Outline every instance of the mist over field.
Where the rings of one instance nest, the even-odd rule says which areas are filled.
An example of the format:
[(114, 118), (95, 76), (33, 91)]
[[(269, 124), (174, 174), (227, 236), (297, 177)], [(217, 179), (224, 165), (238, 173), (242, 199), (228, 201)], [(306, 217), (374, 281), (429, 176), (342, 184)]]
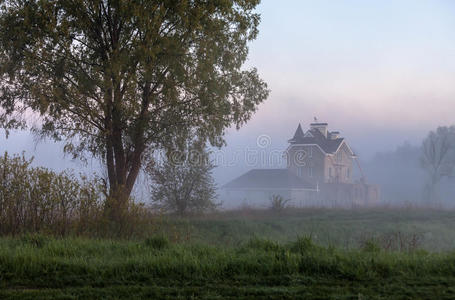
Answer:
[(0, 299), (428, 299), (455, 299), (455, 1), (447, 0), (346, 0), (118, 1), (96, 0), (35, 1), (9, 0), (0, 2)]
[[(420, 136), (412, 141), (388, 140), (388, 133), (384, 133), (383, 142), (377, 149), (368, 144), (368, 137), (363, 140), (351, 140), (344, 135), (359, 156), (359, 161), (368, 181), (380, 185), (381, 189), (381, 204), (405, 206), (426, 205), (422, 195), (426, 179), (426, 175), (421, 165), (421, 158), (422, 154), (421, 143), (427, 132), (423, 131)], [(217, 165), (213, 173), (217, 186), (220, 187), (231, 180), (252, 169), (263, 168), (285, 168), (286, 160), (284, 153), (288, 145), (287, 140), (293, 135), (293, 127), (287, 131), (283, 131), (282, 135), (265, 135), (270, 137), (269, 144), (265, 148), (258, 146), (258, 139), (261, 135), (251, 135), (244, 139), (235, 138), (236, 134), (242, 134), (242, 128), (240, 132), (234, 131), (227, 136), (227, 146), (220, 148), (212, 148), (212, 157)], [(48, 141), (37, 141), (33, 135), (26, 132), (13, 132), (7, 140), (2, 135), (2, 149), (11, 153), (20, 153), (24, 150), (27, 157), (34, 156), (34, 166), (45, 166), (60, 171), (68, 168), (84, 172), (100, 172), (102, 168), (97, 160), (89, 160), (87, 164), (73, 159), (68, 155), (63, 154), (61, 145)], [(443, 179), (440, 193), (443, 207), (452, 208), (455, 204), (455, 179), (449, 177)], [(149, 184), (143, 177), (136, 190), (137, 199), (147, 203), (151, 201), (147, 190), (140, 186)], [(361, 177), (357, 166), (354, 171), (356, 178)], [(373, 140), (380, 139), (380, 135), (375, 134)], [(263, 201), (268, 204), (269, 198)], [(358, 141), (358, 146), (353, 142)]]

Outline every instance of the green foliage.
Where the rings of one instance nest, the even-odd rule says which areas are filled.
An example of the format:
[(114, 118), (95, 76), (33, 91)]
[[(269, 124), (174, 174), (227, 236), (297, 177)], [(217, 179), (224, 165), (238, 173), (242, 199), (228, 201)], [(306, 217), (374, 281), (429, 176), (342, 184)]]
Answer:
[(239, 127), (249, 120), (259, 104), (268, 97), (267, 84), (260, 79), (256, 69), (246, 70), (241, 68), (247, 58), (249, 42), (257, 37), (260, 17), (254, 10), (260, 0), (206, 1), (199, 0), (183, 1), (112, 1), (50, 0), (36, 1), (4, 0), (0, 7), (0, 126), (8, 129), (25, 126), (24, 113), (31, 111), (40, 116), (39, 134), (61, 141), (66, 140), (65, 151), (79, 158), (88, 152), (101, 159), (107, 167), (110, 201), (120, 203), (112, 203), (112, 217), (120, 217), (133, 187), (145, 157), (158, 149), (165, 149), (194, 132), (199, 136), (217, 146), (222, 146), (224, 130), (232, 125)]
[(97, 177), (89, 178), (85, 176), (78, 178), (70, 171), (65, 171), (58, 173), (45, 168), (31, 166), (32, 159), (28, 160), (23, 156), (15, 155), (11, 157), (6, 153), (0, 159), (0, 234), (15, 234), (23, 232), (33, 232), (48, 231), (58, 234), (64, 235), (69, 231), (81, 232), (90, 230), (95, 220), (101, 216), (103, 201), (103, 188), (100, 181)]
[(0, 235), (28, 233), (49, 233), (62, 236), (71, 234), (95, 236), (129, 237), (146, 235), (150, 232), (151, 213), (143, 204), (134, 202), (131, 198), (126, 204), (126, 208), (122, 214), (122, 222), (113, 222), (106, 217), (106, 189), (102, 179), (95, 175), (88, 177), (84, 175), (76, 176), (73, 171), (68, 170), (58, 173), (45, 168), (31, 166), (32, 159), (26, 159), (24, 154), (11, 156), (6, 153), (0, 159)]
[(209, 153), (206, 148), (204, 141), (196, 140), (192, 139), (182, 146), (180, 150), (175, 149), (168, 154), (164, 161), (152, 162), (146, 169), (151, 181), (151, 195), (156, 207), (167, 212), (173, 212), (182, 216), (189, 213), (200, 213), (215, 210), (218, 205), (216, 202), (216, 187), (212, 175), (212, 171), (215, 166), (210, 160)]

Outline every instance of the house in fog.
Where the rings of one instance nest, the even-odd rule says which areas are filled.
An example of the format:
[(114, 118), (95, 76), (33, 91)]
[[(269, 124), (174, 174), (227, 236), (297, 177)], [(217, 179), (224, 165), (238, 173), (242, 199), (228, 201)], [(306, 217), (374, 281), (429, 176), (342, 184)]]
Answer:
[(328, 123), (311, 123), (309, 128), (305, 133), (299, 124), (292, 138), (288, 141), (289, 145), (285, 152), (287, 164), (286, 169), (254, 169), (229, 182), (223, 186), (223, 196), (227, 202), (256, 207), (270, 206), (270, 198), (274, 195), (279, 195), (286, 199), (289, 199), (292, 206), (301, 207), (311, 206), (334, 207), (367, 206), (379, 202), (379, 189), (377, 185), (366, 184), (364, 178), (355, 181), (353, 177), (356, 156), (346, 141), (338, 131), (328, 131)]

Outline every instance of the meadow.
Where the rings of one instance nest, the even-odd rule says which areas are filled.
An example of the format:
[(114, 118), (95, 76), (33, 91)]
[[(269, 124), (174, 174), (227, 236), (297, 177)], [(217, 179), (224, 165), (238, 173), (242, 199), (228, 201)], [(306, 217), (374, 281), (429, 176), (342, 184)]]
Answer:
[(288, 210), (277, 212), (246, 209), (239, 211), (181, 218), (169, 216), (156, 216), (150, 228), (144, 228), (148, 236), (114, 239), (77, 236), (53, 237), (44, 233), (7, 236), (0, 239), (0, 299), (152, 299), (156, 298), (179, 299), (414, 299), (455, 299), (455, 253), (454, 249), (455, 221), (454, 212), (417, 209), (398, 209), (344, 210), (324, 209)]
[(293, 241), (302, 236), (308, 236), (317, 244), (325, 247), (332, 246), (343, 249), (361, 248), (364, 243), (372, 240), (387, 250), (407, 250), (407, 248), (422, 249), (432, 252), (449, 251), (455, 248), (455, 211), (411, 207), (407, 208), (389, 207), (368, 209), (357, 208), (351, 209), (331, 209), (317, 208), (297, 209), (291, 208), (281, 211), (245, 209), (197, 216), (190, 218), (154, 217), (152, 234), (161, 234), (167, 236), (175, 242), (184, 241), (189, 241), (217, 246), (238, 246), (254, 237), (271, 240), (282, 243)]

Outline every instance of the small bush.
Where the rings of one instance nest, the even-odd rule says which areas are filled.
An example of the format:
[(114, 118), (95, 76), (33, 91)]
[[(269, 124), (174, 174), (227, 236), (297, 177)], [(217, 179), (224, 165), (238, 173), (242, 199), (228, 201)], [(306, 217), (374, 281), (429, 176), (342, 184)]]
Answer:
[(318, 247), (314, 244), (314, 243), (311, 236), (305, 236), (301, 237), (298, 237), (297, 240), (290, 245), (290, 249), (292, 252), (301, 253), (301, 254), (309, 252), (313, 250)]
[(146, 246), (157, 250), (161, 250), (169, 247), (169, 240), (164, 236), (155, 236), (148, 238), (145, 240), (145, 244)]
[(279, 212), (283, 210), (287, 207), (287, 203), (291, 200), (289, 199), (285, 199), (280, 195), (272, 195), (270, 198), (271, 206), (270, 208), (272, 211)]

